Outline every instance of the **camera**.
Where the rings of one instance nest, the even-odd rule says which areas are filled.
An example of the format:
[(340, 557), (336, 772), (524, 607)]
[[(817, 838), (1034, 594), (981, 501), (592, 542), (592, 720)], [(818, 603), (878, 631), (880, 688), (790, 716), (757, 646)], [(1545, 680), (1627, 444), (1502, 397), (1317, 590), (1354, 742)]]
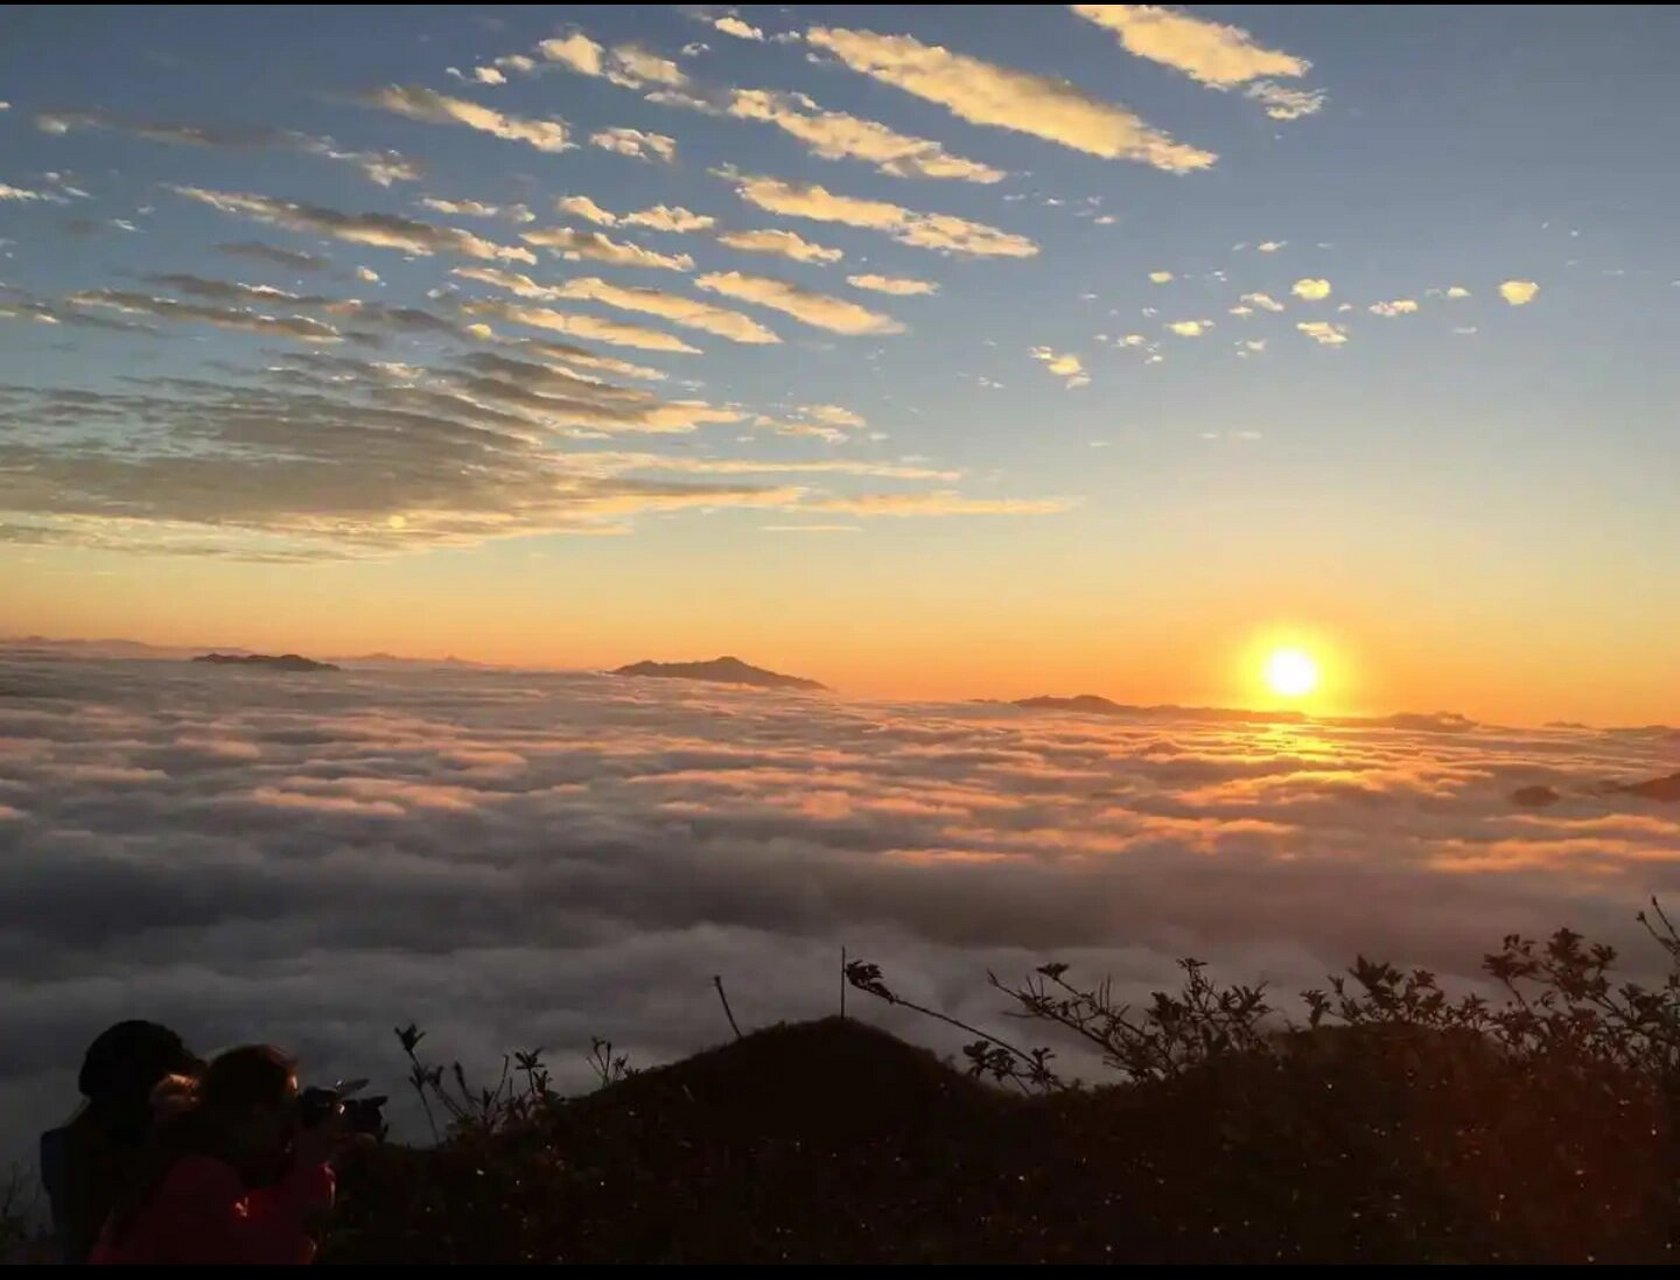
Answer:
[(350, 1133), (368, 1135), (383, 1140), (388, 1130), (381, 1111), (389, 1098), (384, 1095), (354, 1097), (368, 1083), (365, 1079), (337, 1083), (333, 1087), (310, 1086), (299, 1094), (299, 1110), (301, 1126), (306, 1129), (315, 1127), (334, 1115), (342, 1116)]

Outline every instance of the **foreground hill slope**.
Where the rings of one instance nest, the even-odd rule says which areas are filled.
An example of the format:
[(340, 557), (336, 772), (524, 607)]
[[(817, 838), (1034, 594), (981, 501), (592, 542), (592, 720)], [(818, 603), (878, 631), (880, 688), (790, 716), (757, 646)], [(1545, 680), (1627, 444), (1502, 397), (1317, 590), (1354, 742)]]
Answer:
[(1332, 1029), (1298, 1035), (1284, 1054), (1223, 1058), (1161, 1083), (1027, 1097), (982, 1085), (927, 1053), (853, 1020), (779, 1026), (575, 1100), (552, 1103), (497, 1134), (465, 1132), (433, 1152), (385, 1148), (350, 1170), (326, 1262), (908, 1262), (1627, 1261), (1666, 1258), (1675, 1216), (1667, 1107), (1640, 1087), (1510, 1064), (1487, 1042), (1407, 1027)]

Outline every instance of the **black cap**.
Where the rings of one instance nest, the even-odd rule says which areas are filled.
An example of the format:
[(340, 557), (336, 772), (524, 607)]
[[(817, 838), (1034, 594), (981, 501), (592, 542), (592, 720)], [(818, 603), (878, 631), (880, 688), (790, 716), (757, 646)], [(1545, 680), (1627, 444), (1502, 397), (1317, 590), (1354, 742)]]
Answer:
[(159, 1024), (131, 1019), (111, 1026), (97, 1037), (86, 1051), (78, 1079), (78, 1090), (92, 1101), (142, 1101), (162, 1078), (173, 1073), (196, 1074), (204, 1064), (188, 1051), (177, 1033)]

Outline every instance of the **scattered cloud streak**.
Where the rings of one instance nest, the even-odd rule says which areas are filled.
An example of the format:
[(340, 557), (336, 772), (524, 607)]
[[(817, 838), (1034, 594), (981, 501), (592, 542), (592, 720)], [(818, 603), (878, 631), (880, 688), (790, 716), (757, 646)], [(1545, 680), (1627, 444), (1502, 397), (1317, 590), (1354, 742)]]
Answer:
[(1149, 125), (1125, 107), (1099, 99), (1065, 81), (1011, 69), (906, 36), (888, 36), (860, 30), (814, 26), (805, 35), (811, 46), (827, 51), (852, 70), (939, 105), (967, 122), (1017, 131), (1093, 155), (1137, 161), (1172, 172), (1185, 173), (1212, 167), (1217, 158), (1212, 152), (1180, 143)]
[(553, 286), (540, 285), (526, 276), (494, 268), (456, 268), (454, 275), (502, 287), (521, 297), (547, 301), (571, 299), (598, 302), (621, 309), (655, 315), (678, 324), (741, 343), (761, 345), (781, 342), (777, 334), (746, 315), (697, 299), (645, 287), (615, 285), (597, 277), (575, 278)]
[(1074, 13), (1114, 33), (1127, 52), (1174, 69), (1207, 86), (1222, 90), (1240, 90), (1263, 105), (1273, 119), (1291, 120), (1318, 112), (1324, 104), (1323, 92), (1278, 84), (1271, 77), (1301, 78), (1310, 70), (1311, 62), (1296, 56), (1262, 46), (1245, 30), (1158, 5), (1072, 5)]
[(391, 249), (422, 256), (448, 252), (474, 258), (536, 263), (535, 255), (528, 249), (497, 244), (461, 229), (436, 226), (395, 215), (379, 213), (351, 214), (256, 194), (219, 191), (187, 186), (172, 188), (180, 195), (226, 213), (303, 233), (323, 235), (354, 244)]
[(570, 228), (550, 228), (523, 232), (521, 238), (527, 243), (548, 249), (566, 259), (595, 261), (616, 266), (637, 267), (679, 271), (693, 270), (694, 260), (689, 254), (665, 254), (628, 242), (616, 241), (599, 232), (583, 231)]
[(739, 196), (748, 203), (772, 213), (881, 231), (904, 244), (965, 256), (1032, 257), (1038, 253), (1038, 246), (1031, 239), (953, 215), (920, 213), (886, 201), (864, 199), (837, 194), (817, 184), (797, 183), (771, 177), (727, 173)]
[(1078, 389), (1089, 385), (1091, 380), (1079, 356), (1071, 353), (1060, 353), (1049, 347), (1039, 346), (1031, 349), (1030, 354), (1045, 365), (1048, 372), (1063, 379), (1068, 389)]
[(388, 86), (369, 95), (366, 100), (369, 105), (412, 119), (434, 123), (458, 124), (504, 140), (520, 142), (546, 153), (560, 153), (572, 148), (567, 127), (563, 121), (530, 119), (509, 115), (481, 105), (416, 86)]
[(1318, 344), (1326, 346), (1340, 346), (1349, 341), (1346, 327), (1332, 322), (1320, 321), (1310, 321), (1296, 323), (1297, 329)]
[(590, 142), (594, 147), (639, 159), (670, 164), (675, 162), (677, 155), (677, 141), (668, 135), (615, 125), (591, 134)]
[(795, 262), (825, 264), (839, 262), (844, 256), (843, 251), (810, 241), (795, 232), (777, 229), (754, 229), (722, 232), (717, 241), (724, 246), (745, 252), (778, 256)]
[(351, 165), (379, 186), (389, 186), (398, 181), (416, 181), (424, 175), (418, 163), (394, 151), (345, 151), (330, 139), (262, 126), (214, 125), (145, 121), (98, 110), (42, 112), (35, 116), (36, 127), (45, 134), (62, 135), (81, 130), (107, 130), (162, 143), (235, 150), (280, 149), (318, 156)]
[(813, 154), (826, 159), (856, 159), (872, 164), (877, 171), (895, 177), (949, 179), (985, 184), (1000, 182), (1008, 175), (1000, 169), (951, 154), (937, 141), (904, 135), (883, 124), (836, 111), (823, 111), (807, 95), (759, 89), (736, 89), (729, 95), (725, 111), (729, 116), (772, 124), (805, 144)]
[(940, 287), (934, 282), (913, 278), (895, 277), (866, 273), (847, 277), (848, 283), (857, 288), (899, 296), (925, 296), (937, 293)]
[(819, 293), (788, 281), (731, 271), (701, 275), (694, 282), (699, 288), (783, 312), (808, 325), (844, 335), (893, 334), (904, 332), (905, 327), (901, 322), (848, 300)]

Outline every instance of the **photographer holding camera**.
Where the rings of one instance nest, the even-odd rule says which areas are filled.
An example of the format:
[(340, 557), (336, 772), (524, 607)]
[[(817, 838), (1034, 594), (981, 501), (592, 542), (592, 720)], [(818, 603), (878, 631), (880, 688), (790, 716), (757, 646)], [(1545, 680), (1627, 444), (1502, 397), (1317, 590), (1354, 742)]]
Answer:
[(90, 1259), (95, 1264), (307, 1264), (316, 1252), (311, 1230), (333, 1205), (335, 1182), (332, 1163), (352, 1131), (340, 1105), (316, 1107), (306, 1123), (293, 1059), (270, 1045), (235, 1048), (216, 1057), (198, 1080), (170, 1077), (172, 1116), (159, 1128), (136, 1179), (119, 1194)]

